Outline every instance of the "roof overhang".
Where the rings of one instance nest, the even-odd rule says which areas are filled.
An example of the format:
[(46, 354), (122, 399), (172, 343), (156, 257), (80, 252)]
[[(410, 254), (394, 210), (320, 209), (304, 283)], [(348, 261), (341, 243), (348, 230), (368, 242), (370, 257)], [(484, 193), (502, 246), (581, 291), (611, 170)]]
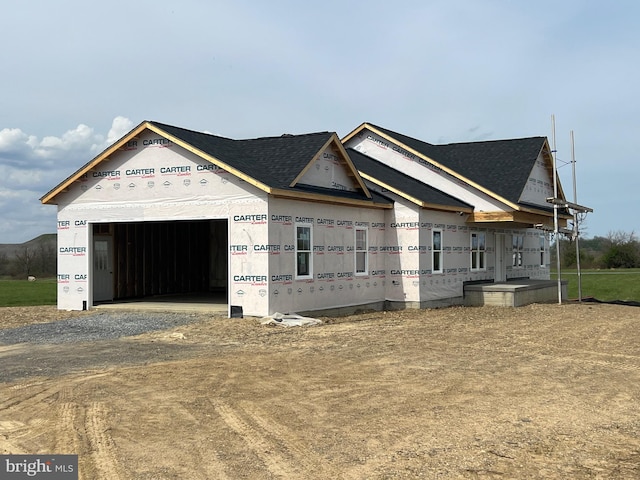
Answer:
[[(474, 212), (466, 219), (466, 223), (498, 224), (503, 227), (508, 225), (512, 225), (519, 228), (524, 227), (531, 228), (537, 226), (553, 226), (554, 222), (553, 213), (541, 212), (536, 212), (532, 211), (515, 211), (505, 212), (501, 211), (487, 212)], [(568, 219), (573, 218), (569, 215), (561, 214), (558, 218), (560, 226), (565, 227)]]

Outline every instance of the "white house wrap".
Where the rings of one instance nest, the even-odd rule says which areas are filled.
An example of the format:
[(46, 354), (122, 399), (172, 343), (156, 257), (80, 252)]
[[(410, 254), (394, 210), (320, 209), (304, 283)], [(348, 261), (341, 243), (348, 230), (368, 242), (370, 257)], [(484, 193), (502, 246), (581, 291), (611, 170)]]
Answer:
[(160, 296), (225, 292), (230, 311), (237, 308), (245, 315), (265, 316), (278, 312), (304, 312), (347, 307), (399, 308), (409, 306), (422, 307), (462, 303), (465, 284), (514, 278), (549, 279), (548, 241), (536, 225), (551, 225), (553, 213), (546, 202), (553, 180), (548, 143), (544, 137), (435, 146), (370, 124), (363, 124), (341, 140), (332, 132), (241, 140), (234, 140), (145, 121), (42, 197), (42, 203), (58, 205), (58, 307), (62, 309), (88, 309), (102, 302)]

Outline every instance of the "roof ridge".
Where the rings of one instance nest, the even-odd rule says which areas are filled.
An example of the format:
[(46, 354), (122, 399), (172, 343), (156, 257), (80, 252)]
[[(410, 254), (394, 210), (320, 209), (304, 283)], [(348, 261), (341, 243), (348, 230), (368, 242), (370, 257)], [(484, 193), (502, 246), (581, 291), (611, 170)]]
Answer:
[(372, 127), (387, 133), (401, 137), (407, 138), (431, 146), (438, 146), (437, 144), (433, 144), (425, 141), (418, 138), (407, 135), (375, 124), (369, 122), (365, 122)]
[(177, 126), (164, 123), (156, 121), (147, 121), (147, 122), (160, 128), (167, 127), (187, 132), (201, 135), (205, 135), (222, 139), (228, 140), (235, 141), (235, 139), (211, 133), (204, 132)]
[(294, 134), (284, 133), (280, 135), (275, 135), (260, 137), (247, 138), (237, 139), (215, 134), (172, 125), (161, 122), (149, 120), (148, 123), (158, 126), (159, 128), (166, 127), (200, 135), (204, 135), (237, 142), (268, 139), (293, 138), (298, 138), (307, 136), (333, 134), (334, 132), (326, 131), (310, 132), (299, 134)]
[(431, 143), (418, 138), (395, 131), (375, 124), (370, 122), (365, 122), (366, 124), (389, 134), (395, 135), (413, 140), (433, 147), (436, 147), (465, 144), (476, 144), (496, 142), (505, 142), (548, 138), (543, 135), (538, 135), (513, 138), (508, 138), (485, 140), (465, 141), (442, 143)]
[(272, 139), (295, 138), (299, 138), (307, 136), (327, 135), (327, 134), (331, 135), (337, 132), (325, 131), (319, 131), (317, 132), (313, 132), (298, 134), (292, 134), (286, 133), (279, 135), (268, 136), (251, 138), (241, 139), (235, 141), (249, 141), (262, 140)]
[(431, 144), (434, 146), (443, 146), (441, 147), (456, 145), (465, 145), (476, 144), (489, 143), (508, 142), (539, 139), (541, 140), (547, 138), (544, 136), (529, 136), (531, 137), (508, 138), (488, 140), (469, 141), (459, 142), (453, 142), (437, 144)]

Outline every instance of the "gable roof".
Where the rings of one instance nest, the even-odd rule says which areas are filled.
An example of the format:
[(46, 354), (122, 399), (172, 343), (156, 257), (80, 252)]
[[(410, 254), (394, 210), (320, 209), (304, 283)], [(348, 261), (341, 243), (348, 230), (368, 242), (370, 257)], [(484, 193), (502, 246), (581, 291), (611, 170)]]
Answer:
[[(549, 165), (550, 176), (552, 177), (551, 153), (546, 137), (532, 137), (516, 139), (444, 144), (436, 145), (425, 142), (370, 123), (364, 123), (344, 138), (344, 142), (366, 128), (400, 145), (435, 166), (455, 177), (477, 188), (492, 197), (509, 205), (517, 210), (520, 206), (531, 209), (531, 205), (518, 202), (526, 186), (530, 174), (541, 152), (543, 153)], [(559, 196), (563, 197), (560, 184), (558, 180)], [(537, 209), (546, 210), (546, 208), (536, 206)]]
[[(264, 191), (272, 195), (320, 201), (330, 201), (334, 199), (338, 201), (365, 205), (389, 207), (389, 201), (378, 195), (373, 197), (355, 168), (336, 134), (332, 132), (322, 132), (299, 135), (288, 135), (242, 140), (236, 140), (186, 129), (152, 121), (145, 121), (85, 165), (41, 198), (42, 203), (51, 203), (55, 196), (118, 150), (129, 141), (148, 129), (170, 140), (174, 143), (210, 162), (215, 164)], [(299, 184), (298, 180), (304, 171), (330, 146), (339, 151), (343, 164), (353, 179), (357, 192), (347, 192), (330, 189), (316, 188)]]
[(347, 148), (347, 152), (358, 170), (362, 177), (422, 207), (440, 210), (473, 213), (473, 206), (409, 176), (351, 148)]
[(213, 157), (265, 185), (272, 188), (286, 189), (295, 185), (295, 180), (299, 175), (323, 149), (330, 144), (335, 134), (331, 132), (321, 132), (297, 135), (285, 135), (277, 137), (268, 137), (240, 140), (235, 140), (164, 124), (157, 122), (149, 122), (164, 132)]
[(506, 199), (513, 203), (518, 203), (522, 193), (526, 186), (532, 170), (546, 142), (546, 137), (531, 137), (527, 138), (449, 144), (441, 146), (443, 153), (441, 161), (450, 168), (458, 172), (465, 177)]

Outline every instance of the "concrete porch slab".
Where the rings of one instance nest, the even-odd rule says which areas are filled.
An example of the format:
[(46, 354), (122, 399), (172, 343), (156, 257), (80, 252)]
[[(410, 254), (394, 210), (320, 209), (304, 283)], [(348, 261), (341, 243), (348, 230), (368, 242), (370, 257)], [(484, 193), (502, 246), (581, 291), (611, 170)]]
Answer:
[[(536, 303), (558, 303), (558, 284), (556, 280), (541, 280), (520, 279), (505, 282), (464, 285), (464, 306), (481, 306), (486, 305), (495, 306), (516, 307)], [(567, 299), (567, 281), (561, 281), (561, 293), (563, 301)]]

